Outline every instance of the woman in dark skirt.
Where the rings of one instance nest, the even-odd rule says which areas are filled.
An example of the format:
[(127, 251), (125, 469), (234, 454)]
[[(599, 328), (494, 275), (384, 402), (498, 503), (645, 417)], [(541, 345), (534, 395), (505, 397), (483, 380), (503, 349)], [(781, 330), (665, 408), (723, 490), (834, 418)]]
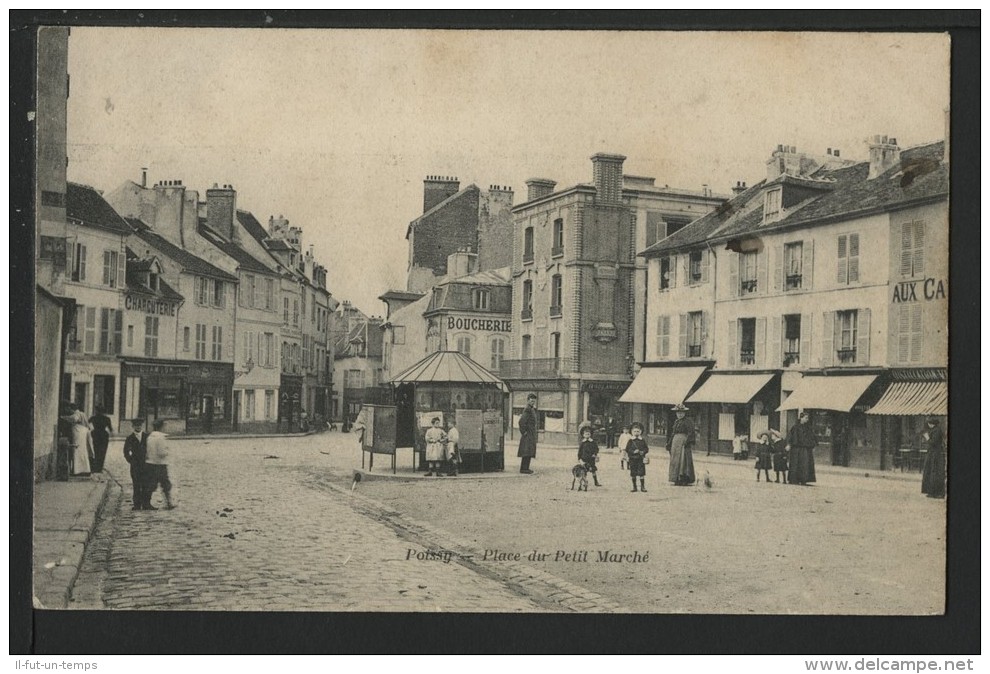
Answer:
[(676, 486), (687, 486), (693, 484), (696, 478), (693, 463), (693, 456), (691, 448), (694, 436), (694, 424), (686, 418), (688, 408), (681, 403), (672, 408), (676, 415), (676, 419), (668, 436), (667, 447), (670, 457), (668, 480)]
[[(632, 439), (628, 441), (626, 448), (626, 452), (628, 456), (628, 463), (630, 474), (632, 481), (632, 492), (642, 491), (646, 493), (645, 480), (645, 466), (649, 449), (644, 439), (642, 438), (643, 426), (640, 422), (633, 422), (630, 427), (632, 434)], [(640, 488), (637, 490), (637, 476), (639, 479)]]
[(940, 427), (937, 418), (929, 417), (926, 423), (927, 427), (921, 438), (925, 441), (927, 453), (924, 465), (922, 479), (922, 492), (930, 498), (945, 498), (946, 490), (946, 467), (944, 434)]
[(91, 470), (95, 473), (102, 472), (110, 438), (110, 433), (113, 431), (111, 419), (106, 415), (102, 406), (96, 406), (94, 415), (89, 420), (92, 430), (92, 434), (95, 458), (92, 463)]

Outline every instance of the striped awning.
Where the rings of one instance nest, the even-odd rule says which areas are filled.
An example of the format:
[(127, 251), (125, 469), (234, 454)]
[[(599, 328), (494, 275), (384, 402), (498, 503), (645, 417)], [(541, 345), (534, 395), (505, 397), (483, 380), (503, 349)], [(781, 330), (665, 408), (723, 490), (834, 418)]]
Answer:
[(943, 416), (947, 415), (947, 403), (948, 397), (947, 382), (942, 381), (934, 382), (896, 382), (892, 383), (876, 405), (874, 405), (866, 414), (877, 415), (916, 416), (925, 415)]

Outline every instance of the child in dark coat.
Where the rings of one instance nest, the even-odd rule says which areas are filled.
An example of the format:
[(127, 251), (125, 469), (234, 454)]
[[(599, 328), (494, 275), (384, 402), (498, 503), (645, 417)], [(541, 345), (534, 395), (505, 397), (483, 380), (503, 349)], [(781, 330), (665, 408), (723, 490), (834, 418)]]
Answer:
[[(649, 449), (645, 441), (641, 436), (643, 431), (643, 427), (641, 423), (634, 421), (631, 425), (632, 439), (629, 440), (626, 446), (626, 450), (630, 474), (632, 481), (632, 492), (642, 491), (646, 493), (645, 480), (646, 471), (645, 466), (648, 461), (648, 455)], [(639, 479), (639, 489), (637, 489), (637, 476)]]
[(601, 486), (597, 477), (597, 461), (599, 450), (597, 444), (593, 439), (593, 432), (590, 426), (583, 426), (581, 432), (582, 440), (579, 446), (578, 459), (584, 466), (587, 471), (592, 475), (595, 486)]

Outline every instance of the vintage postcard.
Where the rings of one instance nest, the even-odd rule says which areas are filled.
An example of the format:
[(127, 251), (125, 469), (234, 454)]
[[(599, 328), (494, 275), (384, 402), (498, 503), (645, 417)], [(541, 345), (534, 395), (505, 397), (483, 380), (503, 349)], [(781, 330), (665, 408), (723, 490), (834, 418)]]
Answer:
[(59, 609), (336, 612), (940, 615), (945, 609), (948, 382), (950, 37), (942, 33), (48, 27), (37, 34), (34, 470), (34, 606)]

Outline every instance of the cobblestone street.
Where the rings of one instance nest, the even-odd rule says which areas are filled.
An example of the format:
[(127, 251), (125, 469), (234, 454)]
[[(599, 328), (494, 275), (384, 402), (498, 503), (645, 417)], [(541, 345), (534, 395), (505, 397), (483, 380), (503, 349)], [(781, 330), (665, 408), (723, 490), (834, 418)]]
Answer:
[[(944, 502), (923, 498), (910, 475), (821, 474), (815, 488), (756, 483), (749, 463), (699, 458), (699, 475), (711, 470), (716, 487), (676, 489), (665, 483), (666, 457), (662, 451), (650, 467), (648, 494), (631, 494), (615, 455), (602, 457), (602, 487), (586, 493), (569, 490), (572, 451), (541, 449), (533, 477), (508, 473), (481, 480), (466, 474), (454, 479), (364, 480), (351, 492), (352, 470), (361, 465), (354, 435), (331, 433), (299, 438), (172, 440), (179, 507), (174, 511), (134, 512), (129, 508), (131, 488), (119, 441), (111, 444), (109, 467), (122, 483), (87, 552), (70, 606), (75, 608), (306, 611), (616, 611), (690, 613), (772, 613), (927, 614), (941, 611), (944, 568)], [(597, 555), (606, 550), (614, 554), (650, 554), (598, 562)], [(408, 451), (398, 461), (409, 464)]]

